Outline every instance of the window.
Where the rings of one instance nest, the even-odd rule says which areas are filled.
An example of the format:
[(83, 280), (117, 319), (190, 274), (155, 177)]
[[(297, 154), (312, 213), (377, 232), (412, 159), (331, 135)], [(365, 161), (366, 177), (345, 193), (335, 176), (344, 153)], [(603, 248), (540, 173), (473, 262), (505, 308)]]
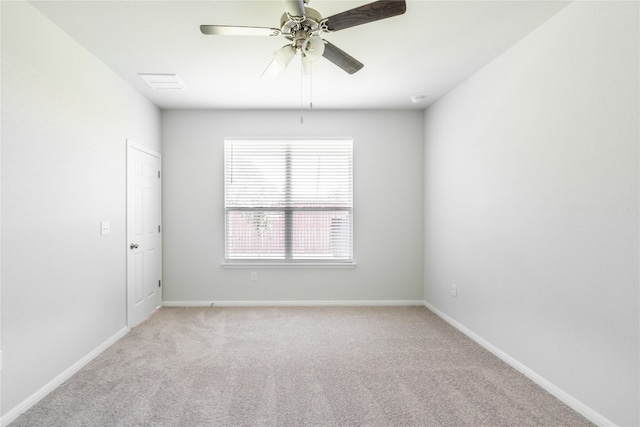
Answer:
[(352, 140), (248, 140), (226, 139), (225, 147), (225, 261), (275, 261), (296, 263), (300, 261), (331, 262), (352, 262), (353, 161), (352, 160)]

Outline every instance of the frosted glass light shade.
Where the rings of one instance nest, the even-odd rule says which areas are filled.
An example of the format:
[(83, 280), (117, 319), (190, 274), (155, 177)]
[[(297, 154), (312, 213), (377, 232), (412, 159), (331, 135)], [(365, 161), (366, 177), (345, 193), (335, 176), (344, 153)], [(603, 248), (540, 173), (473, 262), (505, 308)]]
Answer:
[(295, 55), (296, 49), (292, 45), (288, 45), (274, 52), (274, 57), (277, 63), (282, 70), (286, 69), (288, 65), (291, 61)]
[(314, 61), (322, 57), (325, 48), (325, 44), (323, 39), (317, 36), (313, 36), (305, 40), (302, 46), (302, 50), (306, 58), (312, 61)]

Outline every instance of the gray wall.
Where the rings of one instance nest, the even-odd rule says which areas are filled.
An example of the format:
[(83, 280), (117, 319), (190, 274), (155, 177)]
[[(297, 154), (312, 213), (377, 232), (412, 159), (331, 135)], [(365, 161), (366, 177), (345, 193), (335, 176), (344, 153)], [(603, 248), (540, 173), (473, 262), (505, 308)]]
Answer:
[[(210, 301), (237, 302), (278, 301), (423, 301), (423, 114), (416, 111), (307, 111), (302, 125), (299, 111), (165, 111), (162, 116), (164, 257), (163, 264), (163, 300), (168, 303), (205, 304)], [(354, 257), (358, 266), (351, 270), (258, 270), (258, 282), (250, 282), (250, 270), (221, 269), (224, 258), (223, 143), (225, 137), (337, 137), (354, 137)]]
[[(427, 110), (425, 120), (425, 298), (428, 303), (614, 423), (627, 426), (640, 424), (639, 409), (639, 174), (638, 2), (575, 2)], [(451, 284), (458, 285), (458, 298), (451, 297)]]
[[(99, 346), (126, 327), (125, 171), (126, 137), (156, 150), (160, 149), (160, 111), (27, 3), (2, 1), (2, 9), (2, 129), (1, 166), (2, 218), (1, 265), (2, 302), (1, 315), (3, 361), (2, 382), (2, 414), (9, 412)], [(111, 235), (100, 236), (101, 220), (111, 221)]]

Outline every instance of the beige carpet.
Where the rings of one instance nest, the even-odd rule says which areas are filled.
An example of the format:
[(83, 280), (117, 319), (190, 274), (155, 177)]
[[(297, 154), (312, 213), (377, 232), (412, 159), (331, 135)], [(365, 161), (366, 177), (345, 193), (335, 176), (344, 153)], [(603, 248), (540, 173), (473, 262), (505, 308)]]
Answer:
[(16, 420), (11, 426), (429, 426), (582, 426), (592, 424), (423, 307), (304, 307), (262, 308), (163, 308), (103, 353), (73, 377)]

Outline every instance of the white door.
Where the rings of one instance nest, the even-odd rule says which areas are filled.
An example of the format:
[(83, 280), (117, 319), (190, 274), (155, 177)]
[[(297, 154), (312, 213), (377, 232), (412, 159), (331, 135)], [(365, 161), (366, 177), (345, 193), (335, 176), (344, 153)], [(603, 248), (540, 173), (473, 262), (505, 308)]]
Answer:
[(127, 147), (127, 303), (128, 318), (127, 323), (131, 328), (161, 305), (161, 274), (162, 270), (161, 261), (162, 257), (161, 238), (161, 167), (160, 155), (152, 152), (128, 142)]

